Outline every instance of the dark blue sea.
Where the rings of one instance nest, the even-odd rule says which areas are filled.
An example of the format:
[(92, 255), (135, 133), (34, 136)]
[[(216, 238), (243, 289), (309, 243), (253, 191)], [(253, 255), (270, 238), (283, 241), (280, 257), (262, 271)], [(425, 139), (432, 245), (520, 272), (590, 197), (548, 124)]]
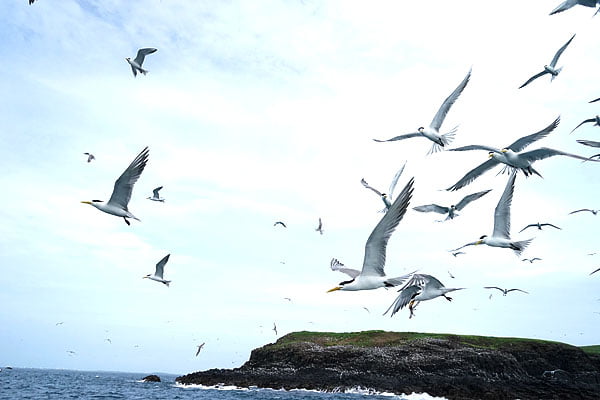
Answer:
[(377, 400), (382, 399), (429, 400), (434, 398), (426, 394), (413, 394), (406, 396), (395, 396), (390, 394), (370, 393), (358, 389), (352, 393), (326, 393), (294, 390), (290, 391), (263, 389), (247, 389), (227, 387), (220, 388), (194, 387), (185, 387), (175, 383), (176, 375), (164, 374), (156, 374), (162, 379), (160, 383), (144, 382), (140, 379), (149, 374), (114, 372), (105, 372), (18, 368), (9, 369), (3, 368), (0, 372), (0, 400), (29, 399), (178, 399), (199, 399), (222, 400), (252, 399), (269, 400), (281, 399), (308, 400), (357, 400), (362, 399)]

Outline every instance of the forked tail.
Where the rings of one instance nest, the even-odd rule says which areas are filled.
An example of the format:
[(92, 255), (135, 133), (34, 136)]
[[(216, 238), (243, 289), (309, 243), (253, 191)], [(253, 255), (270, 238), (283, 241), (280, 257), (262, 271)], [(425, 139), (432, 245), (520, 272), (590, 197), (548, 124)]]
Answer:
[(559, 67), (561, 68), (556, 69), (556, 74), (550, 74), (552, 75), (551, 78), (551, 82), (556, 78), (561, 71), (563, 67)]
[(511, 242), (511, 247), (517, 256), (520, 256), (522, 251), (528, 246), (533, 239), (533, 238), (522, 241), (515, 242)]
[(433, 142), (432, 146), (427, 154), (428, 155), (441, 151), (443, 151), (444, 147), (447, 146), (454, 140), (455, 134), (458, 128), (458, 126), (456, 126), (448, 132), (441, 135), (440, 134), (440, 139), (441, 143), (442, 144)]
[(170, 285), (171, 281), (163, 281), (163, 282), (168, 288)]

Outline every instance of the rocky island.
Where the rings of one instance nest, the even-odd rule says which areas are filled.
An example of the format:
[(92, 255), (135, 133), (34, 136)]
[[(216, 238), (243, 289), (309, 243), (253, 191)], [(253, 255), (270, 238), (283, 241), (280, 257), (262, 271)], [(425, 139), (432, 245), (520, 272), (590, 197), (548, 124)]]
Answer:
[(399, 394), (422, 393), (454, 399), (600, 399), (600, 346), (577, 347), (557, 342), (529, 339), (401, 332), (371, 331), (348, 333), (303, 332), (286, 334), (276, 342), (253, 350), (249, 360), (243, 366), (233, 369), (214, 369), (196, 372), (175, 379), (181, 384), (224, 385), (281, 389), (303, 388), (330, 391), (341, 391), (358, 387)]

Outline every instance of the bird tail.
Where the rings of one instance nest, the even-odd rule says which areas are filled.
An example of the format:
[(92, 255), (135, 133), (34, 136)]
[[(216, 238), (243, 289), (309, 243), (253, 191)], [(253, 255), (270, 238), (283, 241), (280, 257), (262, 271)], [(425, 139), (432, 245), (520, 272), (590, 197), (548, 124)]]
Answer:
[(561, 71), (563, 67), (561, 67), (556, 70), (556, 76), (555, 74), (551, 74), (551, 83)]
[(522, 251), (528, 246), (533, 239), (533, 238), (522, 241), (515, 242), (511, 242), (511, 247), (517, 256), (520, 256)]
[(398, 286), (402, 284), (412, 275), (417, 271), (414, 271), (400, 277), (390, 278), (386, 279), (385, 284), (386, 287), (393, 287)]
[(458, 128), (458, 125), (448, 132), (441, 135), (440, 134), (440, 139), (441, 143), (436, 143), (434, 142), (431, 147), (427, 154), (428, 155), (438, 152), (443, 151), (444, 147), (450, 144), (453, 140), (455, 136), (455, 134)]
[(168, 288), (170, 285), (171, 281), (163, 281), (163, 282)]
[(148, 72), (149, 71), (141, 68), (140, 67), (140, 72), (144, 75), (146, 75)]

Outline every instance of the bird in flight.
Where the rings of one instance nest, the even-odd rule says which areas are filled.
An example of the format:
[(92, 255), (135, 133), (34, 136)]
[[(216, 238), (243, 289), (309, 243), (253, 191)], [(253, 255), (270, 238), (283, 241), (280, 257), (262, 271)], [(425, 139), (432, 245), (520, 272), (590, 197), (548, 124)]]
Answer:
[(87, 162), (89, 163), (96, 158), (95, 157), (92, 153), (86, 152), (82, 154), (89, 156), (87, 158)]
[(593, 126), (600, 126), (600, 115), (596, 115), (596, 116), (592, 118), (586, 119), (576, 126), (570, 133), (572, 133), (578, 128), (582, 125), (586, 123), (593, 123)]
[(168, 287), (171, 281), (168, 281), (163, 279), (164, 269), (165, 264), (168, 262), (170, 255), (171, 254), (167, 254), (164, 258), (159, 261), (156, 265), (155, 273), (153, 275), (149, 274), (143, 277), (143, 278), (147, 278), (164, 284)]
[(205, 344), (205, 342), (203, 342), (203, 343), (197, 346), (197, 350), (195, 356), (197, 357), (204, 346)]
[(551, 80), (552, 82), (561, 71), (563, 67), (557, 68), (556, 67), (558, 60), (567, 47), (575, 37), (575, 33), (556, 53), (553, 58), (549, 65), (544, 65), (544, 70), (528, 79), (525, 83), (520, 86), (519, 89), (524, 87), (536, 79), (546, 74), (551, 74)]
[(450, 144), (454, 137), (457, 127), (444, 134), (440, 134), (439, 130), (450, 108), (458, 98), (468, 83), (471, 75), (471, 69), (466, 76), (458, 86), (445, 100), (440, 107), (429, 126), (426, 128), (422, 126), (418, 128), (417, 132), (400, 135), (386, 140), (372, 139), (377, 142), (385, 142), (396, 141), (416, 137), (423, 137), (428, 139), (433, 143), (431, 148), (427, 154), (435, 153), (442, 150), (445, 146)]
[(393, 198), (393, 193), (396, 186), (397, 182), (403, 171), (405, 167), (406, 161), (401, 168), (397, 171), (390, 184), (388, 193), (383, 193), (372, 187), (362, 178), (361, 183), (364, 187), (372, 191), (378, 195), (382, 200), (385, 206), (386, 207), (379, 212), (386, 212), (392, 204)]
[(491, 287), (483, 287), (486, 289), (495, 289), (500, 290), (503, 294), (503, 296), (506, 296), (509, 292), (514, 291), (519, 291), (524, 293), (529, 294), (529, 293), (523, 290), (515, 288), (509, 289), (504, 289), (499, 287), (493, 286)]
[(142, 73), (142, 74), (146, 75), (148, 71), (142, 68), (142, 65), (146, 56), (153, 53), (158, 50), (155, 48), (142, 48), (138, 50), (136, 57), (133, 61), (127, 56), (126, 61), (130, 64), (134, 77), (136, 77), (138, 72)]
[(528, 262), (532, 263), (537, 260), (542, 260), (541, 258), (535, 257), (530, 259), (528, 258), (523, 258), (522, 261), (530, 261)]
[(451, 251), (456, 251), (467, 246), (485, 244), (492, 247), (511, 248), (518, 256), (526, 248), (533, 239), (529, 239), (522, 241), (514, 241), (510, 239), (510, 209), (512, 201), (514, 189), (514, 184), (516, 176), (516, 171), (510, 175), (504, 191), (495, 209), (494, 216), (494, 229), (491, 237), (484, 235), (480, 237), (480, 240), (473, 242), (467, 244)]
[(281, 221), (276, 221), (278, 222), (275, 222), (273, 226), (281, 225), (282, 226), (285, 228), (287, 228), (286, 224), (285, 223)]
[[(346, 291), (367, 290), (376, 289), (382, 287), (392, 287), (402, 284), (411, 274), (389, 279), (385, 274), (384, 270), (386, 257), (386, 249), (388, 241), (397, 226), (405, 214), (411, 198), (413, 190), (414, 178), (411, 178), (398, 197), (394, 202), (375, 227), (367, 240), (365, 247), (365, 253), (361, 272), (350, 280), (341, 282), (339, 285), (329, 290), (328, 292), (340, 290)], [(331, 264), (333, 270), (334, 268), (334, 259)]]
[(278, 334), (277, 328), (275, 322), (273, 325), (273, 329), (272, 329), (275, 333), (275, 335), (279, 335)]
[(160, 197), (159, 192), (163, 187), (164, 186), (159, 186), (153, 190), (153, 196), (149, 197), (146, 198), (153, 201), (164, 202), (165, 200), (165, 199)]
[(596, 7), (598, 0), (565, 0), (558, 6), (552, 11), (551, 11), (549, 15), (553, 15), (567, 10), (577, 5), (580, 5), (588, 7)]
[(446, 219), (444, 220), (453, 219), (460, 214), (456, 211), (460, 211), (470, 203), (480, 198), (491, 191), (491, 189), (471, 194), (466, 196), (462, 199), (455, 205), (452, 205), (448, 207), (442, 206), (436, 204), (432, 204), (413, 207), (414, 210), (421, 212), (435, 212), (441, 214), (447, 214)]
[(318, 223), (318, 227), (314, 230), (320, 233), (321, 235), (323, 234), (322, 221), (320, 217), (319, 216)]
[(424, 274), (413, 274), (412, 278), (398, 291), (400, 293), (383, 315), (392, 310), (391, 317), (397, 312), (407, 305), (409, 306), (410, 314), (409, 319), (413, 317), (416, 306), (422, 301), (430, 300), (440, 296), (445, 298), (446, 300), (451, 301), (451, 297), (447, 296), (447, 293), (458, 290), (461, 290), (465, 288), (447, 288), (436, 278), (430, 275)]
[(597, 215), (597, 214), (600, 210), (598, 210), (583, 208), (585, 209), (581, 209), (570, 212), (569, 215), (572, 214), (574, 214), (580, 212), (589, 212), (593, 214), (593, 215)]
[(132, 192), (134, 184), (137, 182), (147, 163), (149, 151), (147, 146), (142, 151), (132, 162), (122, 174), (115, 182), (112, 194), (110, 198), (106, 203), (100, 200), (82, 201), (82, 203), (91, 205), (103, 212), (123, 218), (127, 225), (131, 225), (127, 218), (131, 218), (141, 221), (128, 211), (128, 205)]
[(552, 224), (548, 223), (541, 223), (537, 222), (539, 223), (530, 224), (525, 227), (521, 230), (518, 232), (520, 233), (527, 229), (531, 227), (536, 227), (539, 229), (537, 230), (542, 230), (542, 227), (545, 226), (549, 226), (560, 230), (561, 228)]

